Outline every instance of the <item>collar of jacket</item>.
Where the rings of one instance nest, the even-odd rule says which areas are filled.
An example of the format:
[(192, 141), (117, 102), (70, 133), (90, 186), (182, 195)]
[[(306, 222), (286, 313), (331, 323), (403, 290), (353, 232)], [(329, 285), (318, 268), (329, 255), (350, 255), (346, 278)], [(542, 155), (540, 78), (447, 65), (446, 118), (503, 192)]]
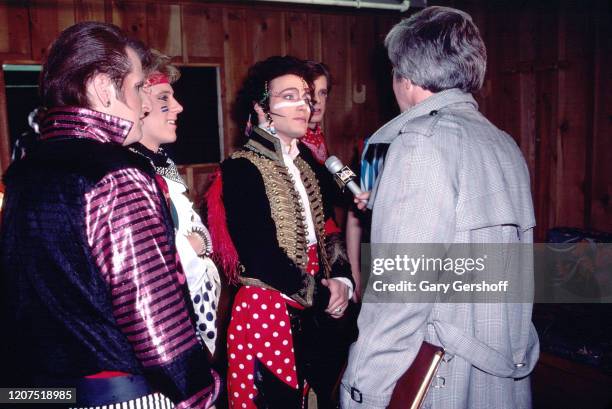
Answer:
[(122, 145), (129, 133), (133, 125), (131, 121), (111, 115), (81, 107), (57, 107), (49, 110), (45, 116), (41, 126), (41, 133), (40, 140), (47, 140), (68, 139), (73, 138), (94, 140), (103, 143), (114, 143)]
[(255, 126), (248, 141), (245, 146), (250, 149), (255, 151), (272, 160), (283, 163), (283, 156), (282, 145), (280, 140), (259, 127)]
[(428, 98), (411, 108), (397, 116), (377, 130), (372, 136), (367, 144), (384, 143), (392, 143), (395, 138), (402, 132), (407, 122), (415, 118), (425, 115), (429, 115), (432, 111), (436, 111), (455, 104), (469, 104), (473, 105), (474, 109), (478, 109), (478, 104), (470, 93), (466, 93), (456, 88), (452, 88), (434, 94)]

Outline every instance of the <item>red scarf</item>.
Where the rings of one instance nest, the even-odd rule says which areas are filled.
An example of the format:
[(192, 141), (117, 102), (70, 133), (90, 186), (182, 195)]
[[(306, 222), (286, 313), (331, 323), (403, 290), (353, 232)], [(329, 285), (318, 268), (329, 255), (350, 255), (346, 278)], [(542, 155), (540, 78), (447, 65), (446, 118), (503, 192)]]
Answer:
[(308, 128), (305, 136), (299, 140), (306, 145), (310, 150), (315, 158), (319, 163), (324, 164), (324, 163), (328, 156), (327, 148), (325, 143), (325, 139), (321, 129), (319, 125), (317, 125), (314, 130)]

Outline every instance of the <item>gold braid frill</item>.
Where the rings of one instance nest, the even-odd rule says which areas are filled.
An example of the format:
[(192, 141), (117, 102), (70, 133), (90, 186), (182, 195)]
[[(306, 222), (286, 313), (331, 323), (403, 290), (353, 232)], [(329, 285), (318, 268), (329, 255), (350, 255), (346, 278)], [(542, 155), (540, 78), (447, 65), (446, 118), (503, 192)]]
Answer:
[[(272, 218), (275, 224), (278, 243), (290, 259), (304, 271), (308, 262), (307, 257), (308, 244), (306, 238), (307, 227), (305, 210), (301, 202), (300, 196), (295, 187), (293, 177), (286, 166), (279, 161), (270, 159), (252, 150), (234, 152), (230, 157), (247, 159), (256, 166), (262, 176), (266, 193), (270, 206)], [(320, 188), (315, 174), (308, 164), (298, 156), (294, 162), (300, 172), (300, 176), (308, 196), (311, 213), (324, 269), (323, 273), (329, 278), (330, 270), (324, 243), (325, 239), (325, 218)]]

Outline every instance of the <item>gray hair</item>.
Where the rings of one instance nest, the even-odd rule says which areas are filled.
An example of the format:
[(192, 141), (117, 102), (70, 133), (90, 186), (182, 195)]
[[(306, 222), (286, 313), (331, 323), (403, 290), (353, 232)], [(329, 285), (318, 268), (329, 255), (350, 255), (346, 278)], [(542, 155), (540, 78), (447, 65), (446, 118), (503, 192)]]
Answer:
[(396, 76), (407, 78), (416, 85), (432, 92), (437, 92), (457, 87), (465, 92), (476, 92), (482, 87), (486, 69), (486, 48), (477, 28), (468, 13), (452, 8), (434, 6), (426, 8), (410, 17), (401, 21), (392, 28), (385, 38), (385, 45)]

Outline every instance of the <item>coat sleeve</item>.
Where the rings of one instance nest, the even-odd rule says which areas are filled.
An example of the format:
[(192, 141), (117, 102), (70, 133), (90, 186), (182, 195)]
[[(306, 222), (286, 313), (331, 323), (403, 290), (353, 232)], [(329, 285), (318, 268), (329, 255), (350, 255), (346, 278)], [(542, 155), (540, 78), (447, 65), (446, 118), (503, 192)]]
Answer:
[(225, 207), (228, 230), (238, 253), (241, 264), (245, 267), (244, 276), (258, 279), (289, 296), (298, 293), (304, 286), (304, 280), (307, 276), (286, 254), (279, 245), (276, 234), (276, 229), (272, 216), (262, 177), (255, 165), (243, 158), (225, 160), (222, 165), (223, 195), (223, 203)]
[(86, 233), (93, 257), (110, 289), (114, 315), (118, 325), (133, 347), (134, 352), (144, 368), (145, 375), (154, 388), (174, 401), (178, 408), (209, 408), (219, 392), (219, 378), (211, 370), (204, 352), (197, 339), (186, 302), (184, 280), (178, 273), (174, 248), (168, 240), (169, 234), (164, 221), (161, 200), (154, 182), (138, 169), (123, 169), (107, 175), (86, 196)]

